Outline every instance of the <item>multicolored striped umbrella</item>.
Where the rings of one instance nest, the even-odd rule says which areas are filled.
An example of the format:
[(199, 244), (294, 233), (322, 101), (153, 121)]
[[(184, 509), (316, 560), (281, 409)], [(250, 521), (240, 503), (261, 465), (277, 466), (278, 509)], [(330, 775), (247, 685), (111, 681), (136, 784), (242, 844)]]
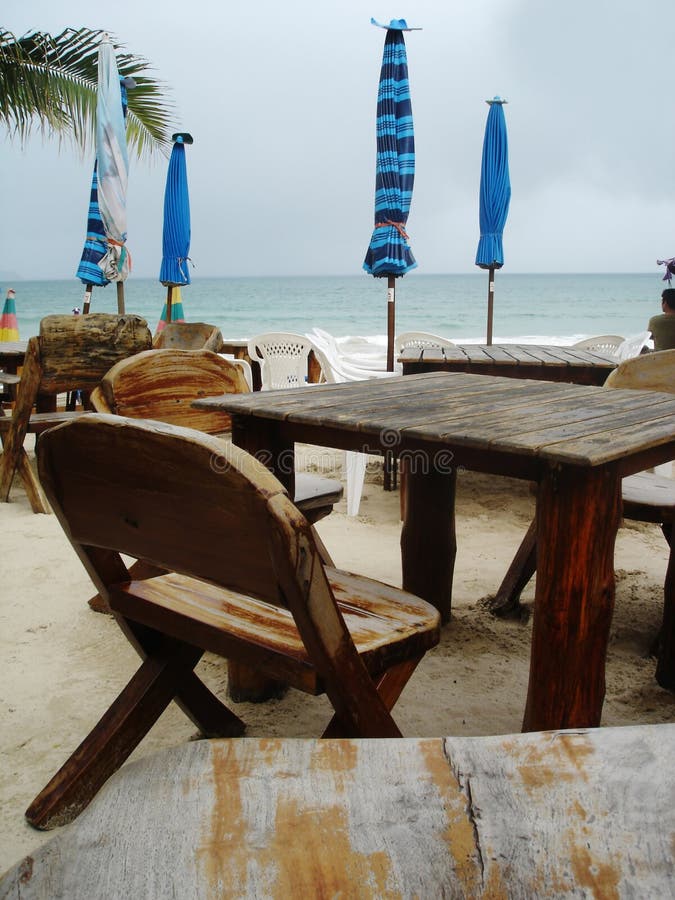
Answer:
[(191, 234), (190, 210), (185, 151), (185, 145), (194, 143), (192, 136), (187, 133), (177, 133), (172, 136), (174, 144), (168, 166), (164, 200), (164, 213), (162, 242), (163, 252), (159, 278), (160, 282), (167, 287), (167, 295), (163, 313), (160, 322), (183, 321), (184, 317), (181, 301), (180, 310), (173, 308), (175, 304), (175, 291), (180, 298), (179, 286), (190, 284), (190, 275), (188, 266)]
[(161, 316), (157, 324), (155, 331), (155, 336), (161, 332), (168, 322), (184, 322), (185, 318), (180, 287), (178, 286), (171, 286), (172, 294), (170, 312), (168, 302), (165, 302), (163, 306)]
[(19, 332), (16, 312), (15, 291), (10, 288), (8, 290), (0, 318), (0, 341), (6, 342), (19, 340)]
[(375, 207), (375, 225), (363, 266), (366, 272), (376, 277), (388, 277), (388, 315), (387, 370), (393, 371), (394, 332), (395, 328), (395, 279), (417, 266), (409, 245), (405, 228), (412, 198), (415, 168), (414, 134), (406, 52), (403, 31), (420, 30), (409, 28), (404, 19), (392, 20), (387, 27), (371, 19), (371, 23), (387, 30), (384, 47), (378, 93), (376, 134), (377, 144)]
[[(85, 284), (84, 313), (89, 313), (92, 291), (94, 286), (104, 286), (110, 283), (104, 274), (99, 264), (101, 260), (106, 254), (108, 247), (106, 235), (101, 217), (98, 199), (98, 187), (97, 162), (95, 161), (92, 179), (88, 212), (86, 237), (80, 263), (75, 276)], [(120, 79), (120, 90), (123, 115), (126, 119), (127, 111), (127, 90), (136, 86), (134, 79), (128, 76)]]
[(488, 309), (486, 342), (489, 346), (492, 342), (493, 307), (494, 295), (494, 270), (502, 267), (504, 262), (503, 247), (503, 233), (509, 209), (511, 193), (508, 162), (508, 144), (503, 105), (506, 101), (497, 97), (487, 101), (490, 107), (487, 119), (483, 147), (480, 187), (480, 235), (475, 264), (489, 270), (488, 293)]

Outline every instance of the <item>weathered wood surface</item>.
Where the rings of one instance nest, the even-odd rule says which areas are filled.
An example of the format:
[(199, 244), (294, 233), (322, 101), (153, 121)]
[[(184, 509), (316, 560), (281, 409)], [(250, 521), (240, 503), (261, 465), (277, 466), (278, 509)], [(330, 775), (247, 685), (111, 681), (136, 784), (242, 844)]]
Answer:
[(223, 352), (223, 339), (220, 330), (215, 326), (207, 323), (191, 322), (173, 322), (167, 324), (155, 338), (153, 342), (154, 349), (209, 350), (216, 353)]
[[(192, 671), (205, 650), (213, 652), (312, 694), (326, 693), (334, 712), (326, 730), (331, 736), (400, 737), (391, 709), (424, 653), (439, 642), (440, 620), (436, 610), (422, 600), (381, 582), (325, 568), (310, 525), (288, 498), (282, 486), (264, 466), (237, 447), (198, 432), (162, 423), (91, 414), (45, 433), (38, 448), (39, 472), (44, 489), (67, 535), (123, 631), (142, 656), (142, 665), (77, 749), (34, 800), (25, 815), (37, 827), (48, 828), (73, 819), (128, 756), (175, 697), (194, 721), (202, 725), (201, 705), (205, 695), (220, 736), (242, 722), (208, 692)], [(133, 582), (120, 554), (145, 561), (170, 573)]]
[[(401, 450), (440, 445), (452, 448), (457, 463), (475, 470), (483, 462), (486, 471), (495, 471), (495, 463), (501, 459), (500, 473), (536, 479), (542, 461), (580, 466), (596, 466), (622, 459), (623, 475), (643, 469), (650, 450), (649, 465), (675, 458), (675, 397), (660, 392), (640, 393), (625, 390), (607, 391), (590, 386), (435, 372), (429, 374), (328, 385), (284, 391), (263, 392), (237, 397), (218, 397), (197, 401), (197, 407), (218, 408), (241, 417), (245, 428), (252, 418), (284, 423), (287, 433), (313, 435), (316, 443), (354, 449), (363, 447)], [(326, 435), (340, 443), (328, 444)]]
[(440, 348), (436, 347), (414, 348), (406, 349), (399, 358), (405, 375), (434, 371), (464, 372), (488, 375), (502, 375), (506, 377), (570, 382), (578, 384), (601, 385), (618, 364), (617, 359), (609, 354), (572, 347), (504, 344), (500, 345), (467, 345)]
[(39, 337), (42, 372), (40, 393), (56, 393), (77, 389), (93, 389), (108, 370), (117, 362), (138, 352), (152, 348), (152, 337), (145, 320), (136, 315), (116, 315), (101, 313), (96, 313), (83, 316), (61, 315), (47, 316), (41, 320)]
[(289, 897), (627, 898), (672, 896), (675, 873), (675, 777), (672, 766), (675, 738), (673, 724), (476, 738), (361, 740), (307, 740), (249, 739), (198, 741), (126, 765), (113, 777), (82, 816), (8, 871), (0, 881), (0, 897), (45, 900), (58, 896), (81, 900), (118, 896), (154, 898)]

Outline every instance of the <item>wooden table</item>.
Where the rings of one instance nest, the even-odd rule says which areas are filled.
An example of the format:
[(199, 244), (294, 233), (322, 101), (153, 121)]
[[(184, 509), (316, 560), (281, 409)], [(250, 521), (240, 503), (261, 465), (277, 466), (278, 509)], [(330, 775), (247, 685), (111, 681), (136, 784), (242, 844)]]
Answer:
[(235, 396), (227, 395), (195, 401), (197, 406), (225, 410), (233, 416), (233, 440), (266, 463), (292, 491), (294, 441), (372, 453), (393, 450), (406, 461), (406, 503), (401, 540), (403, 587), (436, 605), (445, 620), (449, 620), (455, 553), (454, 501), (457, 467), (537, 481), (538, 565), (529, 688), (523, 730), (599, 726), (604, 695), (604, 665), (614, 599), (613, 550), (621, 512), (620, 478), (675, 458), (675, 396), (653, 392), (609, 390), (588, 386), (437, 372), (426, 374)]
[(93, 897), (195, 898), (290, 897), (401, 898), (672, 897), (675, 870), (672, 837), (675, 832), (675, 724), (495, 737), (370, 740), (327, 740), (235, 739), (192, 742), (121, 767), (79, 817), (0, 878), (0, 897), (89, 899)]
[(616, 357), (598, 352), (560, 346), (503, 344), (499, 345), (473, 345), (467, 344), (446, 348), (407, 349), (399, 358), (405, 375), (432, 371), (461, 372), (519, 378), (592, 385), (602, 385), (609, 374), (618, 364)]

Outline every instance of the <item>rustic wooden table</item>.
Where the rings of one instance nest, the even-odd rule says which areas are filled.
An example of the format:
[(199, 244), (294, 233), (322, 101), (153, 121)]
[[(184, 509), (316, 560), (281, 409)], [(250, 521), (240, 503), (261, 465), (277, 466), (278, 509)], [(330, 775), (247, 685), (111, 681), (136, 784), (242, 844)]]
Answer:
[(294, 442), (374, 453), (393, 450), (406, 461), (406, 503), (401, 540), (403, 588), (435, 604), (446, 621), (450, 618), (452, 581), (456, 548), (454, 510), (456, 475), (458, 467), (537, 481), (538, 561), (530, 677), (523, 730), (599, 726), (604, 695), (604, 665), (614, 599), (613, 550), (621, 509), (620, 478), (675, 458), (675, 399), (673, 395), (494, 377), (436, 373), (204, 399), (194, 405), (225, 410), (233, 416), (233, 440), (265, 462), (292, 491)]
[(618, 364), (617, 358), (606, 354), (569, 347), (542, 345), (471, 345), (467, 344), (446, 348), (407, 349), (399, 358), (403, 368), (403, 374), (416, 374), (433, 371), (459, 372), (592, 385), (602, 385), (609, 374)]
[(24, 898), (163, 897), (427, 897), (502, 898), (511, 897), (671, 897), (675, 875), (672, 836), (675, 831), (675, 725), (647, 726), (474, 738), (363, 740), (236, 739), (193, 742), (128, 764), (113, 776), (82, 815), (0, 877), (0, 896)]

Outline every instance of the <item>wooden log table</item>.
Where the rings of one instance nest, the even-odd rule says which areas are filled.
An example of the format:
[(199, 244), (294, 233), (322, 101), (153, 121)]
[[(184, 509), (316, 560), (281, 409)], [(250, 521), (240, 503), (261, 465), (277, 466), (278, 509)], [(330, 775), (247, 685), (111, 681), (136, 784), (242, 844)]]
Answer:
[(646, 726), (489, 737), (370, 740), (317, 740), (245, 739), (197, 741), (128, 764), (115, 774), (79, 817), (0, 877), (0, 896), (34, 900), (58, 897), (85, 900), (95, 897), (194, 898), (370, 897), (555, 898), (672, 897), (675, 874), (673, 839), (675, 828), (675, 725)]
[(591, 385), (602, 385), (611, 371), (618, 366), (618, 359), (608, 354), (566, 346), (503, 344), (491, 345), (465, 344), (444, 348), (408, 348), (399, 357), (404, 375), (434, 371), (459, 372)]
[(590, 386), (435, 372), (427, 374), (201, 399), (195, 406), (225, 410), (233, 417), (233, 441), (263, 460), (293, 492), (294, 441), (371, 453), (393, 450), (406, 461), (406, 499), (401, 541), (403, 588), (435, 604), (446, 621), (450, 618), (452, 581), (456, 549), (454, 512), (457, 467), (537, 481), (537, 531), (538, 563), (529, 685), (523, 730), (599, 726), (605, 689), (604, 668), (614, 597), (613, 551), (621, 510), (621, 477), (675, 458), (675, 396), (656, 392), (609, 390)]

